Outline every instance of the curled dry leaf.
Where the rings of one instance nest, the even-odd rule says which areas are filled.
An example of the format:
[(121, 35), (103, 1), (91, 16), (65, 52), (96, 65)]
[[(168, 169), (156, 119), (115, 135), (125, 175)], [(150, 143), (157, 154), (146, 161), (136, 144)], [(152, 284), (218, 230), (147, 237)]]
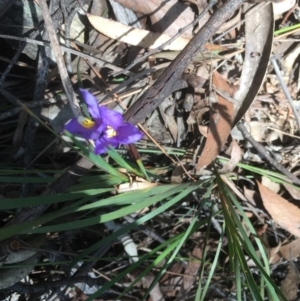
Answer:
[(263, 185), (257, 181), (257, 183), (263, 203), (266, 209), (269, 213), (275, 222), (295, 236), (300, 237), (300, 209), (296, 206), (286, 200)]
[(273, 40), (274, 24), (273, 7), (271, 3), (267, 5), (264, 3), (258, 4), (262, 7), (246, 3), (243, 8), (246, 13), (245, 18), (245, 31), (246, 48), (242, 72), (240, 80), (240, 87), (233, 97), (240, 102), (240, 107), (236, 106), (235, 124), (240, 120), (247, 111), (253, 102), (260, 88), (267, 70), (269, 60), (271, 53)]
[[(234, 108), (233, 104), (221, 96), (217, 94), (218, 102), (214, 108), (214, 112), (211, 111), (210, 121), (209, 126), (208, 135), (206, 141), (205, 146), (196, 166), (196, 170), (199, 170), (204, 167), (210, 164), (214, 160), (221, 150), (225, 143), (229, 135), (231, 130), (234, 117)], [(230, 94), (232, 90), (228, 83), (222, 77), (218, 72), (213, 72), (213, 83), (218, 89)]]
[[(146, 30), (134, 28), (120, 23), (115, 21), (98, 16), (87, 14), (88, 19), (94, 28), (98, 31), (112, 39), (120, 41), (132, 45), (153, 49), (158, 47), (170, 39), (171, 37), (165, 34), (151, 32)], [(179, 37), (174, 41), (163, 49), (166, 50), (181, 50), (188, 44), (189, 40), (181, 37)]]

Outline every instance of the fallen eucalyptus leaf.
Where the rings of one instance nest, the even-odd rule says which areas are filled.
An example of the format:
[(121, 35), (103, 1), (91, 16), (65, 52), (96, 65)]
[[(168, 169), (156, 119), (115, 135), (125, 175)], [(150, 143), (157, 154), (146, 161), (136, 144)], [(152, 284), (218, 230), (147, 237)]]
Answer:
[[(171, 37), (165, 34), (151, 32), (146, 30), (131, 27), (112, 20), (108, 19), (98, 16), (87, 14), (88, 19), (94, 28), (98, 31), (112, 39), (140, 47), (153, 49), (158, 47), (170, 39)], [(174, 41), (165, 47), (164, 46), (164, 50), (182, 50), (187, 44), (191, 40), (179, 37)]]
[(297, 237), (300, 237), (300, 209), (280, 196), (261, 184), (257, 180), (257, 183), (263, 203), (266, 209), (269, 213), (274, 221), (280, 225), (280, 226), (288, 231)]
[[(258, 8), (246, 3), (243, 8), (248, 11), (245, 16), (245, 34), (246, 46), (245, 55), (241, 78), (240, 79), (240, 86), (233, 98), (239, 102), (239, 106), (234, 109), (236, 110), (234, 125), (242, 118), (253, 102), (263, 82), (271, 54), (273, 39), (274, 24), (273, 7), (271, 2), (267, 5), (262, 2), (262, 7)], [(256, 10), (254, 14), (252, 10)]]

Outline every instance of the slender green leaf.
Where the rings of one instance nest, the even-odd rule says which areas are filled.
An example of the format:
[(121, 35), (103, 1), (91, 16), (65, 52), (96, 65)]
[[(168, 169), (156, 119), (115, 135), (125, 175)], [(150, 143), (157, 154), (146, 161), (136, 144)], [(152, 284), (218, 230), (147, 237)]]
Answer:
[(118, 236), (128, 232), (129, 231), (134, 229), (141, 225), (150, 220), (154, 217), (163, 212), (164, 212), (179, 201), (184, 197), (197, 188), (198, 185), (195, 184), (188, 187), (175, 197), (170, 200), (144, 216), (138, 219), (133, 223), (129, 224), (125, 226), (121, 229), (115, 232), (108, 237), (107, 237), (100, 241), (81, 253), (77, 258), (75, 258), (71, 265), (71, 267), (78, 261), (83, 260), (81, 259), (85, 257), (91, 253), (96, 250), (101, 246), (112, 241), (118, 237)]
[[(181, 187), (177, 187), (173, 189), (166, 192), (143, 199), (142, 201), (134, 204), (131, 204), (122, 208), (109, 213), (104, 214), (100, 214), (94, 217), (89, 218), (71, 222), (52, 226), (47, 226), (38, 228), (31, 230), (22, 231), (22, 233), (27, 233), (28, 231), (31, 233), (37, 233), (56, 232), (82, 228), (105, 222), (119, 218), (123, 216), (131, 214), (156, 203), (167, 198), (176, 193), (180, 192), (182, 188)], [(76, 212), (89, 209), (94, 205), (88, 205), (77, 209)]]
[[(132, 225), (136, 227), (136, 224), (141, 224), (144, 222), (144, 218), (146, 218), (150, 219), (157, 215), (158, 214), (165, 211), (168, 208), (172, 206), (188, 194), (195, 189), (195, 186), (191, 186), (187, 188), (174, 198), (172, 199), (168, 202), (164, 204), (146, 216), (136, 221), (136, 222)], [(115, 283), (121, 280), (127, 274), (131, 271), (135, 269), (136, 267), (140, 266), (140, 262), (143, 262), (147, 259), (143, 259), (149, 257), (149, 254), (145, 254), (140, 260), (135, 263), (134, 263), (127, 269), (116, 277), (106, 285), (105, 285), (98, 291), (88, 298), (86, 301), (91, 301), (95, 298), (96, 298), (109, 288)], [(165, 243), (163, 243), (157, 248), (159, 248), (163, 245), (169, 245)], [(177, 242), (173, 245), (177, 246)], [(165, 258), (164, 254), (162, 257)]]
[[(202, 287), (202, 280), (203, 274), (202, 269), (204, 272), (204, 268), (205, 258), (203, 255), (202, 259), (200, 273), (200, 278), (198, 284), (197, 293), (196, 291), (195, 301), (203, 301), (206, 297), (207, 292), (214, 274), (217, 267), (218, 262), (221, 250), (222, 250), (224, 236), (225, 228), (225, 223), (224, 221), (223, 227), (223, 231), (220, 236), (217, 248), (215, 253), (214, 260), (211, 266), (209, 274), (206, 281), (202, 292), (201, 293)], [(202, 267), (203, 264), (203, 269)]]
[[(260, 249), (265, 266), (262, 266), (259, 258), (256, 253), (254, 248), (238, 217), (234, 208), (231, 203), (232, 201), (238, 208), (240, 213), (247, 222), (251, 232), (253, 233), (254, 237), (256, 237), (255, 231), (246, 215), (244, 213), (241, 207), (229, 188), (227, 187), (216, 172), (216, 176), (221, 197), (225, 220), (228, 225), (227, 229), (231, 229), (231, 231), (227, 231), (228, 236), (231, 236), (231, 241), (228, 240), (228, 243), (232, 243), (236, 254), (239, 256), (239, 261), (247, 280), (251, 290), (251, 293), (255, 296), (257, 296), (257, 293), (261, 296), (254, 281), (251, 277), (251, 273), (248, 267), (243, 254), (242, 250), (240, 246), (242, 245), (244, 249), (252, 260), (254, 261), (260, 271), (266, 282), (268, 290), (268, 293), (270, 293), (274, 300), (279, 300), (277, 293), (282, 299), (282, 300), (286, 300), (282, 293), (271, 278), (270, 279), (269, 272), (268, 261), (266, 255), (262, 246), (258, 238), (256, 241)], [(236, 229), (237, 226), (238, 232)]]
[(137, 162), (138, 165), (145, 178), (150, 182), (151, 182), (151, 180), (143, 164), (141, 159), (138, 159)]
[(141, 177), (144, 175), (142, 173), (138, 171), (138, 169), (133, 167), (123, 159), (120, 155), (115, 149), (110, 146), (109, 147), (107, 150), (108, 155), (120, 166), (127, 170), (130, 173), (132, 173)]
[(5, 210), (9, 209), (13, 209), (29, 207), (44, 205), (53, 204), (74, 200), (81, 198), (90, 197), (94, 196), (95, 197), (100, 195), (111, 191), (113, 189), (107, 188), (100, 188), (98, 189), (92, 189), (81, 191), (65, 193), (53, 195), (41, 195), (33, 197), (15, 198), (5, 198), (1, 199), (0, 205), (0, 209)]
[(181, 248), (191, 234), (198, 219), (198, 217), (202, 208), (200, 206), (197, 211), (196, 216), (192, 219), (188, 228), (180, 240), (177, 242), (176, 247), (169, 259), (168, 259), (155, 278), (145, 293), (143, 299), (144, 300), (150, 293), (159, 280), (170, 266), (171, 262), (172, 263), (179, 252)]

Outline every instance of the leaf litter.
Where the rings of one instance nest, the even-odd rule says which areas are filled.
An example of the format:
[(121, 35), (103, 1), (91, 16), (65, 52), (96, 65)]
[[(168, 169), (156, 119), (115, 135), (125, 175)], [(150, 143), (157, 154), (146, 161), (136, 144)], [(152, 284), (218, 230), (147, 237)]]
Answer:
[[(294, 300), (298, 295), (299, 273), (296, 261), (299, 256), (299, 188), (289, 179), (263, 173), (277, 169), (266, 163), (264, 156), (247, 141), (235, 126), (242, 119), (251, 134), (277, 162), (297, 176), (299, 172), (299, 131), (291, 106), (299, 110), (299, 80), (298, 67), (299, 46), (295, 41), (300, 33), (291, 31), (289, 37), (277, 35), (274, 39), (274, 17), (283, 22), (281, 26), (291, 27), (299, 19), (292, 9), (296, 4), (284, 0), (285, 8), (275, 3), (273, 7), (264, 3), (258, 5), (245, 4), (225, 22), (211, 41), (187, 65), (183, 76), (188, 84), (174, 90), (156, 110), (148, 113), (144, 128), (177, 164), (162, 155), (148, 138), (137, 144), (138, 156), (132, 155), (135, 159), (140, 157), (149, 173), (153, 184), (118, 168), (118, 173), (129, 179), (128, 184), (108, 177), (94, 168), (88, 172), (89, 182), (83, 176), (79, 181), (82, 187), (87, 184), (111, 188), (111, 192), (102, 197), (135, 191), (136, 196), (132, 198), (132, 204), (149, 199), (143, 197), (143, 192), (171, 183), (181, 185), (194, 179), (204, 181), (213, 176), (213, 161), (225, 182), (239, 199), (269, 253), (269, 259), (273, 272), (285, 269), (288, 263), (287, 275), (277, 283), (288, 300)], [(140, 266), (132, 272), (126, 273), (106, 291), (112, 300), (124, 293), (127, 299), (143, 298), (145, 291), (149, 294), (148, 300), (172, 300), (191, 299), (209, 276), (210, 270), (218, 245), (223, 220), (217, 195), (214, 190), (209, 202), (203, 205), (199, 198), (205, 193), (205, 189), (184, 197), (171, 208), (156, 215), (150, 220), (127, 232), (136, 255), (125, 254), (126, 242), (121, 240), (120, 229), (129, 225), (125, 217), (117, 219), (114, 229), (104, 224), (96, 224), (77, 230), (48, 232), (42, 251), (34, 254), (35, 265), (6, 277), (12, 289), (1, 292), (6, 297), (16, 291), (19, 280), (28, 275), (31, 285), (41, 284), (40, 300), (44, 300), (49, 293), (57, 301), (59, 284), (68, 274), (62, 265), (53, 265), (59, 261), (67, 263), (114, 233), (118, 233), (110, 241), (87, 254), (96, 258), (90, 267), (87, 262), (75, 268), (78, 277), (86, 274), (91, 270), (102, 279), (112, 280), (129, 267), (133, 256)], [(146, 2), (119, 0), (117, 9), (111, 2), (82, 1), (83, 8), (76, 2), (65, 0), (63, 5), (52, 12), (53, 23), (62, 38), (64, 44), (97, 59), (93, 66), (101, 72), (95, 72), (91, 66), (73, 55), (66, 63), (69, 77), (76, 92), (82, 83), (102, 104), (123, 114), (125, 109), (118, 104), (117, 99), (129, 108), (153, 83), (201, 28), (219, 5), (205, 11), (206, 1), (150, 1)], [(57, 178), (79, 158), (77, 151), (71, 148), (68, 138), (61, 139), (42, 127), (32, 136), (32, 146), (23, 143), (29, 121), (23, 120), (24, 111), (19, 115), (16, 104), (19, 99), (30, 106), (35, 96), (34, 86), (40, 74), (26, 74), (20, 65), (1, 85), (1, 89), (7, 89), (10, 94), (4, 94), (0, 116), (3, 121), (1, 129), (3, 178), (14, 170), (16, 178), (23, 178), (23, 184), (1, 182), (1, 194), (4, 199), (14, 195), (18, 197), (39, 196), (47, 185), (27, 183), (28, 175)], [(225, 299), (235, 294), (235, 285), (228, 263), (227, 240), (221, 242), (224, 254), (220, 257), (203, 299)], [(70, 107), (64, 114), (60, 96), (68, 88), (63, 88), (55, 62), (46, 72), (52, 72), (43, 96), (50, 101), (46, 108), (57, 107), (55, 114), (42, 119), (55, 130), (70, 119)], [(201, 203), (198, 229), (193, 231), (180, 250), (176, 261), (166, 264), (175, 247), (174, 238), (179, 237), (177, 243), (188, 228)], [(161, 204), (154, 201), (126, 217), (136, 221), (158, 209)], [(57, 225), (86, 218), (83, 213), (75, 211), (46, 225)], [(87, 300), (92, 293), (78, 286), (75, 291), (64, 293), (74, 300)], [(161, 44), (166, 42), (182, 28), (190, 24), (201, 11), (204, 17), (180, 34), (174, 42), (161, 49)], [(165, 249), (153, 252), (160, 243), (171, 249), (161, 262), (144, 273)], [(2, 225), (14, 224), (12, 217), (18, 212), (2, 210), (1, 215)], [(280, 79), (269, 63), (270, 55), (276, 55), (282, 69)], [(114, 203), (96, 212), (100, 216), (116, 211)], [(122, 75), (113, 76), (140, 58), (144, 59)], [(288, 103), (280, 85), (282, 79), (293, 101)], [(38, 53), (31, 53), (31, 58), (21, 57), (31, 68)], [(126, 10), (131, 12), (134, 22), (120, 21)], [(23, 148), (31, 149), (32, 157), (28, 163), (22, 155)], [(10, 52), (16, 49), (8, 44), (2, 55), (12, 59)], [(260, 173), (242, 168), (239, 163), (260, 168)], [(16, 292), (24, 296), (34, 292), (22, 285), (22, 290)], [(224, 166), (218, 160), (219, 154), (230, 159)], [(47, 214), (64, 208), (44, 207)], [(120, 152), (126, 160), (130, 160), (126, 149), (121, 148)], [(88, 43), (79, 33), (83, 31), (89, 32)], [(95, 280), (96, 291), (103, 287), (103, 282)], [(206, 236), (209, 220), (212, 224), (208, 240)], [(58, 287), (51, 287), (46, 281), (57, 281)], [(24, 236), (22, 248), (31, 247)], [(147, 57), (148, 49), (157, 49), (156, 53)], [(8, 257), (1, 263), (5, 265), (10, 264), (8, 254), (1, 254)], [(3, 14), (7, 19), (12, 18), (9, 10)], [(148, 76), (137, 75), (148, 68)], [(40, 118), (39, 111), (27, 111)], [(171, 198), (171, 194), (167, 194), (162, 204)], [(27, 263), (21, 255), (17, 262)], [(106, 97), (107, 88), (114, 93)], [(16, 35), (2, 30), (0, 34)], [(42, 20), (42, 13), (37, 6), (37, 12)], [(71, 277), (70, 282), (60, 287), (72, 286)], [(88, 211), (88, 217), (93, 217), (93, 211)], [(23, 221), (30, 219), (27, 215)], [(49, 267), (46, 262), (54, 264)]]

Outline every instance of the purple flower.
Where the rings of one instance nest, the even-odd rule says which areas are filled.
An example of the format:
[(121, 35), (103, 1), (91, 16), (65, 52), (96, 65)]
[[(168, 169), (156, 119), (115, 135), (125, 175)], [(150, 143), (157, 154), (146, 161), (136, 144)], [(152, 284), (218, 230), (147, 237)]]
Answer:
[(100, 154), (105, 153), (109, 145), (115, 148), (120, 144), (130, 144), (139, 141), (144, 135), (133, 125), (129, 123), (124, 123), (122, 115), (115, 111), (110, 110), (103, 106), (99, 106), (95, 97), (84, 89), (79, 89), (87, 106), (90, 114), (93, 120), (82, 116), (72, 119), (65, 127), (65, 129), (74, 135), (93, 140), (95, 144), (95, 154)]

